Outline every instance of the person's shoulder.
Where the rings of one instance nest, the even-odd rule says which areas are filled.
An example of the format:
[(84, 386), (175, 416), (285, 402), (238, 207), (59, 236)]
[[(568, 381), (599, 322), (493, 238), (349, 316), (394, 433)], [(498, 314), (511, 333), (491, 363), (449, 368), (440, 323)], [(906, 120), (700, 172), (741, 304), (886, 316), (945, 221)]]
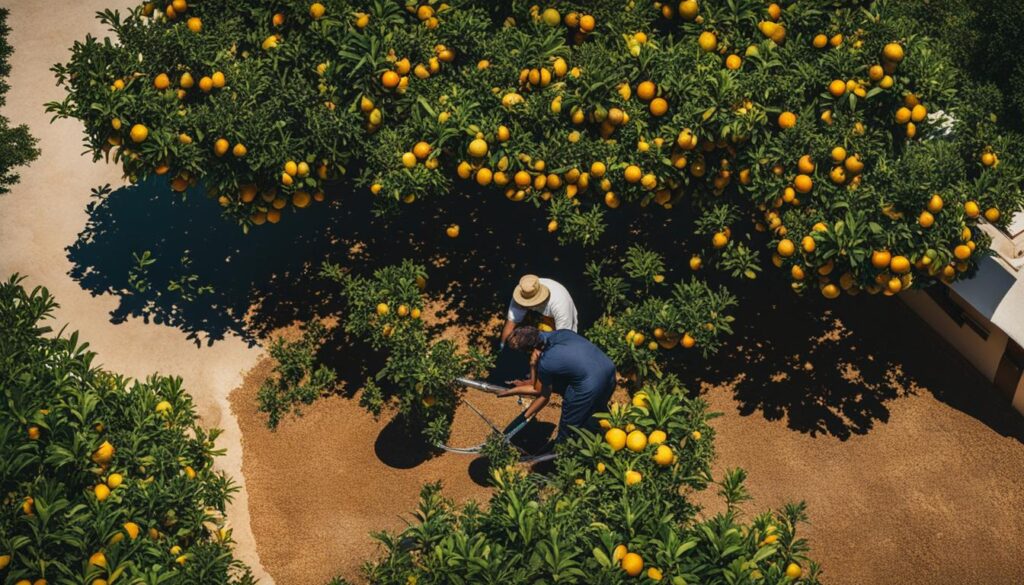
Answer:
[(567, 290), (566, 287), (559, 282), (553, 279), (549, 278), (541, 278), (539, 279), (546, 287), (558, 289), (563, 291)]

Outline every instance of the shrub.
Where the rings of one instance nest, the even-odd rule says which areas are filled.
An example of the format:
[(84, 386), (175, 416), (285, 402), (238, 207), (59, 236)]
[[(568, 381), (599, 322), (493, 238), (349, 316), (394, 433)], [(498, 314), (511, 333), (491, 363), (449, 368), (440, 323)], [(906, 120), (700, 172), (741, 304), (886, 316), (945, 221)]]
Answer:
[[(752, 216), (757, 229), (768, 231), (773, 263), (792, 277), (794, 290), (817, 290), (829, 298), (862, 290), (884, 294), (961, 277), (988, 245), (975, 228), (980, 216), (1002, 225), (1023, 205), (1024, 168), (1013, 145), (1018, 139), (978, 112), (989, 112), (983, 93), (971, 90), (951, 45), (920, 34), (927, 28), (887, 3), (838, 0), (780, 5), (753, 0), (676, 3), (566, 2), (547, 10), (525, 2), (498, 3), (467, 0), (368, 4), (329, 0), (315, 10), (301, 2), (208, 0), (168, 11), (148, 2), (125, 14), (101, 13), (119, 42), (109, 44), (90, 37), (75, 45), (71, 60), (54, 68), (68, 98), (47, 106), (58, 116), (81, 118), (94, 156), (112, 154), (132, 180), (163, 173), (179, 191), (200, 180), (242, 226), (279, 221), (288, 204), (301, 209), (322, 198), (324, 184), (350, 167), (358, 169), (357, 183), (369, 187), (382, 212), (407, 204), (439, 205), (456, 184), (469, 181), (550, 210), (551, 228), (566, 240), (594, 243), (604, 230), (603, 216), (624, 204), (694, 210), (700, 218), (722, 204), (739, 210), (708, 242), (723, 248)], [(723, 254), (723, 268), (750, 276), (752, 255)], [(928, 157), (940, 147), (947, 149), (946, 167)]]
[[(708, 486), (713, 448), (713, 432), (707, 421), (706, 403), (682, 395), (671, 377), (646, 388), (642, 406), (619, 405), (605, 418), (609, 440), (582, 430), (560, 449), (553, 475), (527, 474), (511, 466), (491, 472), (496, 491), (485, 508), (471, 502), (460, 508), (441, 496), (439, 483), (425, 486), (412, 524), (399, 534), (378, 534), (385, 553), (366, 568), (371, 584), (420, 585), (448, 583), (580, 583), (607, 585), (639, 582), (687, 584), (818, 582), (818, 567), (804, 556), (809, 547), (797, 534), (798, 525), (807, 519), (804, 504), (790, 505), (779, 511), (762, 513), (745, 523), (738, 505), (749, 498), (742, 484), (745, 474), (740, 470), (728, 471), (719, 486), (727, 510), (699, 521), (689, 495)], [(630, 446), (623, 448), (612, 435), (631, 429)]]
[(355, 339), (367, 344), (373, 350), (383, 353), (384, 363), (380, 370), (366, 382), (360, 403), (374, 414), (379, 415), (386, 403), (394, 399), (401, 419), (422, 431), (432, 444), (440, 443), (447, 437), (454, 412), (463, 390), (453, 384), (455, 378), (485, 372), (491, 365), (491, 356), (473, 346), (461, 352), (453, 341), (439, 338), (423, 322), (424, 298), (422, 292), (426, 286), (426, 269), (407, 260), (400, 264), (378, 269), (370, 277), (348, 274), (336, 265), (326, 264), (321, 272), (324, 276), (340, 285), (345, 306), (342, 318), (342, 328)]
[(57, 305), (44, 287), (26, 291), (17, 275), (0, 285), (0, 488), (0, 578), (5, 582), (98, 583), (102, 582), (219, 583), (254, 583), (248, 571), (231, 553), (231, 531), (224, 526), (224, 507), (236, 488), (225, 474), (212, 470), (213, 459), (223, 452), (213, 447), (220, 430), (200, 428), (193, 404), (178, 378), (155, 376), (136, 382), (94, 366), (94, 355), (75, 333), (54, 332), (45, 323)]
[[(8, 119), (0, 115), (0, 195), (8, 192), (10, 187), (19, 181), (19, 175), (13, 171), (14, 168), (28, 164), (38, 157), (39, 152), (36, 146), (37, 141), (29, 132), (28, 127), (23, 124), (12, 128)], [(4, 107), (9, 86), (6, 80), (10, 73), (10, 65), (9, 60), (13, 50), (7, 40), (10, 29), (6, 22), (10, 11), (6, 8), (0, 8), (0, 108)]]
[(669, 353), (678, 347), (685, 351), (695, 347), (705, 358), (713, 355), (721, 346), (721, 337), (732, 333), (731, 324), (734, 318), (727, 312), (736, 305), (736, 298), (724, 288), (715, 289), (700, 280), (679, 281), (671, 287), (671, 295), (656, 294), (669, 287), (664, 274), (666, 268), (662, 256), (638, 246), (631, 246), (626, 252), (620, 270), (626, 277), (606, 275), (608, 260), (588, 264), (587, 272), (594, 290), (603, 302), (604, 313), (586, 333), (587, 337), (602, 348), (615, 363), (620, 373), (643, 378), (652, 375), (660, 377), (664, 372)]
[(327, 328), (318, 321), (312, 321), (302, 326), (302, 337), (295, 341), (288, 341), (281, 337), (275, 338), (269, 350), (270, 356), (275, 362), (274, 375), (263, 383), (258, 392), (259, 411), (268, 414), (268, 426), (272, 429), (276, 428), (285, 414), (292, 412), (296, 417), (301, 415), (300, 404), (308, 405), (320, 397), (334, 385), (337, 375), (333, 370), (317, 362), (317, 353), (327, 334)]

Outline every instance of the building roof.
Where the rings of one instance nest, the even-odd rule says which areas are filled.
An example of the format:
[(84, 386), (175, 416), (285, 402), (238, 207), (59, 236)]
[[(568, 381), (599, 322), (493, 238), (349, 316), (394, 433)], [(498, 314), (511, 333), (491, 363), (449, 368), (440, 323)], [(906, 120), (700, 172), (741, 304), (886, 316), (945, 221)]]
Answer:
[(977, 275), (973, 278), (954, 282), (950, 287), (976, 310), (1005, 332), (1012, 339), (1024, 347), (1024, 255), (1018, 255), (1022, 249), (1019, 244), (1024, 242), (1024, 213), (1019, 213), (1013, 218), (1007, 233), (985, 224), (981, 227), (993, 237), (993, 250), (997, 254), (981, 259)]

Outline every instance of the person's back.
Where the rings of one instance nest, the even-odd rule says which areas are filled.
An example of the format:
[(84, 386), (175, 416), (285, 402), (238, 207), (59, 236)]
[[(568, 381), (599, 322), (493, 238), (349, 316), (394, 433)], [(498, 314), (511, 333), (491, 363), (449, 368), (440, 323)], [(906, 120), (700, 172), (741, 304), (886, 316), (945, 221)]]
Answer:
[(571, 386), (580, 391), (586, 391), (596, 386), (604, 386), (610, 376), (615, 377), (615, 365), (603, 352), (588, 340), (570, 330), (559, 330), (551, 333), (541, 333), (541, 339), (547, 344), (538, 364), (538, 376), (543, 382), (552, 384), (555, 391), (561, 394), (565, 393), (566, 387)]

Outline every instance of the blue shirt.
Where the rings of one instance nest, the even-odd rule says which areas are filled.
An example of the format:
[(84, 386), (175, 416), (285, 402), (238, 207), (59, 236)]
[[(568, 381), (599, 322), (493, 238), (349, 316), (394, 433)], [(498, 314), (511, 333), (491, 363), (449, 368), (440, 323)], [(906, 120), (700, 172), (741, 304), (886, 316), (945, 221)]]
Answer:
[(608, 390), (609, 379), (614, 386), (615, 365), (600, 349), (583, 337), (569, 330), (559, 330), (552, 332), (541, 332), (540, 337), (545, 345), (537, 365), (537, 374), (543, 385), (550, 385), (556, 393), (564, 395), (568, 393), (580, 396), (605, 394)]

